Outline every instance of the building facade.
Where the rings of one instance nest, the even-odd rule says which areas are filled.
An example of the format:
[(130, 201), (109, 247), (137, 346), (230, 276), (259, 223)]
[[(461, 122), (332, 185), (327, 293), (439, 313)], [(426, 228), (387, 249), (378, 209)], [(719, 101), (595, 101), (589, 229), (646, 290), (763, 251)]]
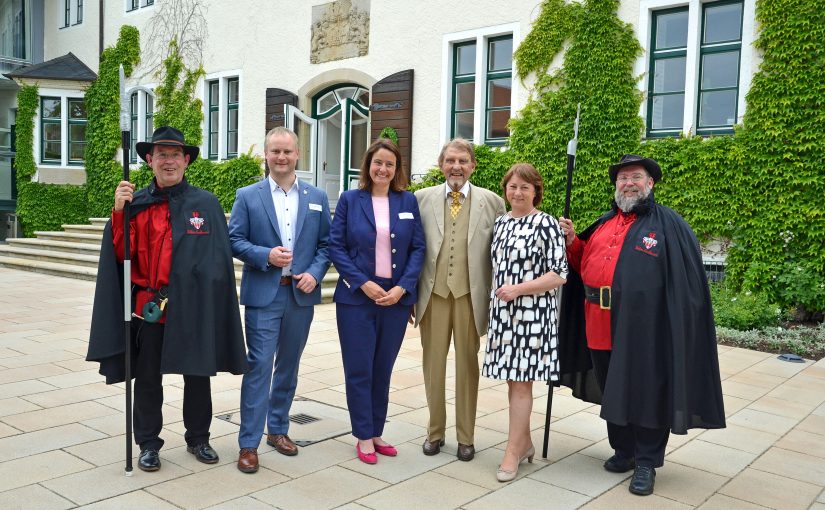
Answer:
[[(36, 179), (42, 182), (81, 184), (85, 179), (83, 160), (86, 115), (82, 91), (89, 81), (60, 79), (53, 62), (70, 54), (94, 74), (102, 48), (114, 44), (122, 24), (138, 27), (143, 51), (162, 46), (151, 38), (157, 17), (180, 6), (200, 6), (203, 23), (181, 37), (202, 38), (202, 63), (206, 74), (196, 90), (204, 105), (202, 156), (219, 161), (247, 152), (262, 155), (265, 131), (279, 124), (293, 128), (300, 136), (299, 176), (327, 190), (333, 207), (340, 192), (354, 186), (363, 152), (384, 127), (396, 129), (407, 171), (415, 178), (433, 166), (442, 143), (458, 135), (488, 145), (506, 145), (508, 120), (527, 102), (532, 81), (522, 82), (515, 77), (513, 54), (541, 9), (539, 0), (479, 0), (459, 2), (382, 0), (238, 0), (231, 2), (211, 0), (0, 0), (0, 64), (12, 79), (0, 79), (0, 200), (14, 201), (11, 169), (5, 159), (13, 155), (12, 137), (18, 85), (29, 82), (39, 84), (41, 100), (35, 125)], [(646, 137), (727, 133), (742, 119), (749, 82), (759, 63), (753, 49), (755, 0), (623, 0), (618, 16), (633, 26), (644, 51), (636, 67), (645, 96), (640, 113), (645, 120)], [(157, 81), (148, 61), (137, 68), (128, 82), (133, 139), (144, 140), (153, 132), (154, 86)], [(27, 67), (43, 63), (47, 68), (35, 77), (24, 77)]]

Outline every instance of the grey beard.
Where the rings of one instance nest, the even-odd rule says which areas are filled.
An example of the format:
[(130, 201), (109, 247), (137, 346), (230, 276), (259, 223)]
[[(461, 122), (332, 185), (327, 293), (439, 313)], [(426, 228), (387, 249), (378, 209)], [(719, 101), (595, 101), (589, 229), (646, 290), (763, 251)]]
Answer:
[(637, 198), (631, 198), (623, 196), (617, 189), (614, 194), (615, 201), (620, 210), (626, 213), (631, 212), (636, 205), (644, 200), (649, 196), (651, 189), (646, 184), (642, 190), (642, 194)]

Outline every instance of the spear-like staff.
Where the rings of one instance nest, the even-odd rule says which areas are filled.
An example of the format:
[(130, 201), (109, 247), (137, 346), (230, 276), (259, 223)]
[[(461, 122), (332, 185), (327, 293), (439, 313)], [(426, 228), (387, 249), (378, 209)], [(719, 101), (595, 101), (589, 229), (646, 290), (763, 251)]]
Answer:
[[(126, 457), (125, 476), (132, 476), (132, 392), (131, 369), (131, 273), (130, 246), (130, 202), (126, 200), (123, 210), (124, 249), (123, 264), (124, 335), (125, 355), (125, 401), (126, 423)], [(119, 68), (120, 118), (121, 139), (123, 159), (123, 181), (129, 181), (130, 137), (129, 99), (125, 91), (125, 73), (122, 63)]]
[[(567, 171), (566, 190), (563, 217), (570, 218), (570, 207), (573, 172), (575, 164), (578, 136), (581, 104), (578, 102), (576, 118), (574, 124), (574, 137), (568, 142), (567, 149)], [(547, 458), (549, 443), (549, 436), (553, 394), (555, 383), (548, 381), (549, 389), (547, 399), (543, 442), (542, 457)], [(559, 288), (557, 296), (558, 300), (557, 302), (560, 306), (563, 289)]]

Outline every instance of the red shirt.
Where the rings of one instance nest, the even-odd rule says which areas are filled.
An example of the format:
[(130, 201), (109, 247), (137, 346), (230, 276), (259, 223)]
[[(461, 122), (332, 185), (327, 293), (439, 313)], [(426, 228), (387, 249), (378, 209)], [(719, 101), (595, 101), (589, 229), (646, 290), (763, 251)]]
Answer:
[[(585, 285), (597, 288), (604, 286), (611, 286), (620, 252), (630, 227), (636, 219), (636, 213), (625, 214), (620, 212), (597, 228), (586, 243), (577, 237), (567, 248), (568, 262), (580, 274)], [(611, 317), (610, 310), (605, 310), (595, 303), (585, 301), (586, 338), (589, 348), (597, 350), (612, 350), (611, 332)]]
[[(172, 258), (172, 231), (168, 203), (164, 201), (154, 204), (134, 216), (130, 221), (130, 240), (131, 280), (133, 284), (143, 287), (155, 289), (168, 285)], [(119, 262), (123, 261), (124, 246), (123, 211), (112, 211), (112, 234), (115, 253)], [(135, 295), (134, 314), (142, 315), (143, 306), (154, 297), (154, 292), (140, 289)], [(165, 323), (165, 313), (159, 322)]]

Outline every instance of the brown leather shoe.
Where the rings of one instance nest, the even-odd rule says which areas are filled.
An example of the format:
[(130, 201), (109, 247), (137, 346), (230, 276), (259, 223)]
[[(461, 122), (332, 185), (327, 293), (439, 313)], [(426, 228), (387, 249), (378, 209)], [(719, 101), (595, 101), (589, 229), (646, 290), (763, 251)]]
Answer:
[(294, 442), (285, 434), (267, 434), (267, 444), (275, 448), (280, 453), (287, 456), (294, 456), (298, 454), (298, 448)]
[(459, 443), (457, 451), (457, 458), (462, 461), (469, 461), (473, 459), (475, 452), (474, 445), (467, 445)]
[(244, 473), (254, 473), (258, 471), (259, 467), (257, 449), (251, 448), (241, 448), (239, 454), (237, 465), (238, 470)]
[(428, 439), (425, 440), (422, 446), (423, 453), (428, 456), (432, 456), (438, 454), (440, 451), (440, 447), (445, 444), (445, 440), (443, 438), (432, 442)]

